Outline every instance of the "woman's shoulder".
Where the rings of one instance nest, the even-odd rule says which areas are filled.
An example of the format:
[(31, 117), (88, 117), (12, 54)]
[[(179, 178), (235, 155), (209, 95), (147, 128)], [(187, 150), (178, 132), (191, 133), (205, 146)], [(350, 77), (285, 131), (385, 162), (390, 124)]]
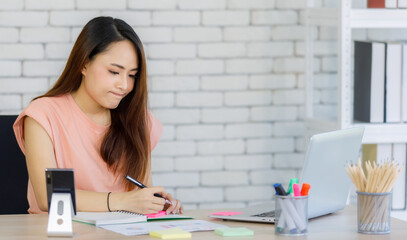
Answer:
[(54, 96), (49, 96), (51, 97), (46, 96), (37, 98), (32, 101), (29, 105), (44, 105), (42, 104), (49, 105), (58, 105), (65, 104), (68, 98), (68, 94), (62, 94), (64, 95)]
[(52, 111), (50, 112), (57, 111), (64, 111), (64, 109), (69, 106), (67, 106), (68, 100), (68, 94), (64, 94), (64, 95), (48, 97), (42, 97), (35, 99), (27, 106), (27, 110), (35, 110), (45, 112)]

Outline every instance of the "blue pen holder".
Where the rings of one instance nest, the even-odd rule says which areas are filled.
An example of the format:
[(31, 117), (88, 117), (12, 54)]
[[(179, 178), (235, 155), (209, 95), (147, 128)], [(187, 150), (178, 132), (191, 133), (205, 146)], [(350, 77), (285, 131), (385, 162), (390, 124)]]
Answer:
[(286, 196), (276, 195), (275, 220), (275, 235), (296, 236), (302, 236), (308, 234), (308, 196)]

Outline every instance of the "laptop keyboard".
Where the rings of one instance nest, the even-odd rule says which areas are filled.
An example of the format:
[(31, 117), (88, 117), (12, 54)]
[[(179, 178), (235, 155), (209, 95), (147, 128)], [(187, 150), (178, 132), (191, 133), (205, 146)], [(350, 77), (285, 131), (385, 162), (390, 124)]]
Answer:
[(275, 211), (271, 211), (269, 212), (262, 213), (254, 215), (252, 216), (256, 217), (275, 217)]

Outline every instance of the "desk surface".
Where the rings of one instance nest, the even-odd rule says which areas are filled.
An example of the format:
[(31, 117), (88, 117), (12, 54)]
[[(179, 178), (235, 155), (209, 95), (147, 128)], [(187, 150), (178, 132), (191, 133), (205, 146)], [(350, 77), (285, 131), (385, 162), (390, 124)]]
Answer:
[[(387, 235), (366, 235), (357, 233), (356, 218), (356, 207), (347, 207), (346, 209), (337, 213), (315, 219), (309, 220), (309, 232), (308, 236), (300, 237), (287, 237), (274, 235), (274, 225), (270, 224), (224, 221), (207, 217), (208, 214), (217, 210), (194, 210), (186, 211), (186, 215), (195, 217), (195, 218), (209, 221), (233, 227), (247, 227), (255, 232), (254, 237), (239, 237), (238, 240), (255, 239), (322, 239), (320, 240), (332, 239), (406, 239), (407, 233), (407, 222), (392, 218), (391, 223), (391, 233)], [(48, 218), (48, 214), (40, 214), (38, 215), (0, 215), (0, 239), (47, 239), (46, 231)], [(73, 229), (76, 234), (75, 239), (154, 239), (146, 235), (129, 237), (89, 225), (76, 222), (73, 222)], [(233, 239), (235, 238), (221, 237), (211, 231), (209, 232), (192, 232), (192, 239)], [(54, 238), (60, 240), (65, 238)]]

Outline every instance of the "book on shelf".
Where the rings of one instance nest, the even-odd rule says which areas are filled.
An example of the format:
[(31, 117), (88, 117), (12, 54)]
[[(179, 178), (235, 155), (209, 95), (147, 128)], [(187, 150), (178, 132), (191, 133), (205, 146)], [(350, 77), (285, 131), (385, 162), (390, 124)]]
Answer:
[(388, 8), (397, 8), (398, 6), (398, 0), (385, 0), (385, 7)]
[(403, 166), (402, 171), (396, 180), (396, 181), (393, 188), (392, 205), (392, 209), (395, 210), (404, 210), (406, 206), (406, 169), (405, 169), (407, 154), (406, 150), (407, 146), (405, 143), (397, 143), (393, 144), (393, 157), (394, 161), (398, 163), (399, 165)]
[(141, 214), (123, 211), (116, 212), (78, 212), (73, 218), (74, 221), (85, 223), (97, 226), (117, 224), (124, 224), (131, 223), (146, 222), (147, 218), (145, 215)]
[(407, 6), (407, 0), (367, 0), (367, 8), (406, 8)]
[(404, 42), (402, 46), (402, 67), (401, 94), (402, 99), (401, 102), (401, 117), (403, 122), (407, 122), (407, 43)]
[(367, 0), (367, 7), (370, 8), (385, 8), (386, 4), (386, 0)]
[(398, 8), (407, 8), (407, 0), (398, 0)]
[(398, 1), (401, 1), (399, 0), (367, 0), (367, 8), (397, 8), (398, 6)]
[(354, 66), (354, 119), (363, 122), (382, 123), (384, 122), (385, 84), (385, 43), (379, 42), (369, 42), (355, 41)]
[(376, 162), (377, 156), (377, 144), (362, 144), (362, 165), (363, 170), (366, 172), (366, 169), (365, 162), (369, 162), (373, 163)]
[(387, 43), (386, 56), (386, 97), (385, 104), (386, 102), (385, 111), (385, 122), (401, 122), (401, 91), (402, 67), (402, 44), (396, 42), (394, 43)]
[(365, 163), (366, 161), (379, 162), (384, 162), (389, 160), (393, 160), (400, 165), (404, 166), (394, 185), (392, 192), (392, 210), (402, 210), (406, 209), (406, 170), (405, 168), (407, 156), (407, 145), (404, 143), (395, 143), (393, 144), (388, 143), (384, 144), (362, 144), (362, 162)]

